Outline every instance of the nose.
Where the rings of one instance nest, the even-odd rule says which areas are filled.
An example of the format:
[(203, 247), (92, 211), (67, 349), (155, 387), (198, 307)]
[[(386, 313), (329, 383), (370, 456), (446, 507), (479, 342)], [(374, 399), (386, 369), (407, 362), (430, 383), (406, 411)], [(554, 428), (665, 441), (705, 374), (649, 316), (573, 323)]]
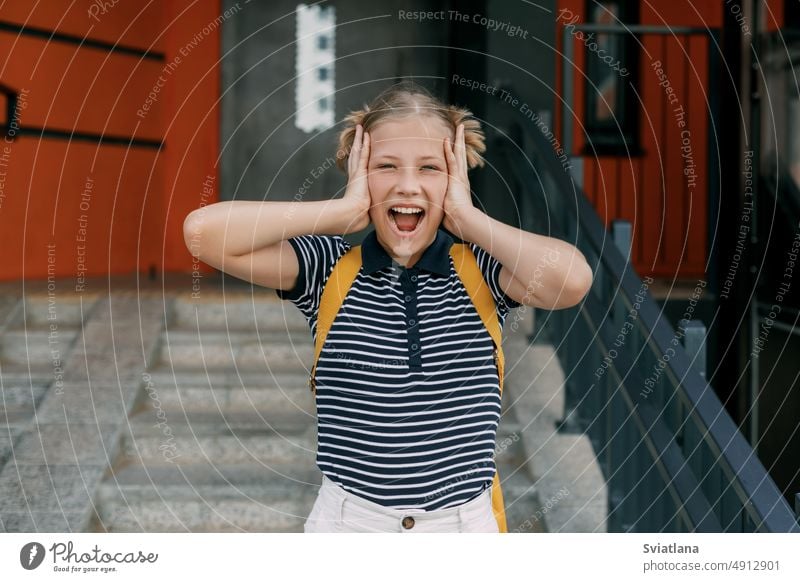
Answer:
[(396, 186), (397, 192), (412, 195), (421, 193), (421, 188), (419, 178), (414, 167), (403, 167), (399, 169)]

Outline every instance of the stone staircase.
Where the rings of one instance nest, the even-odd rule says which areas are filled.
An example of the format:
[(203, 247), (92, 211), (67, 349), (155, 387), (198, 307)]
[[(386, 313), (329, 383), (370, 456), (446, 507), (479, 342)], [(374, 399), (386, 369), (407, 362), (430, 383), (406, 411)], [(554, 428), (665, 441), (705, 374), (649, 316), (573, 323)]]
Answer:
[[(145, 382), (122, 435), (119, 455), (100, 487), (96, 499), (97, 515), (90, 526), (90, 531), (219, 531), (300, 532), (314, 502), (322, 476), (315, 464), (316, 424), (313, 396), (307, 386), (308, 368), (314, 354), (306, 321), (293, 305), (266, 296), (255, 299), (221, 300), (198, 305), (186, 297), (177, 297), (172, 307), (172, 316), (162, 332), (157, 360), (145, 377)], [(523, 456), (515, 447), (505, 447), (497, 458), (501, 470), (511, 475), (503, 490), (528, 501), (515, 504), (521, 518), (538, 504), (530, 475), (516, 470)]]
[[(48, 344), (47, 297), (0, 302), (0, 323), (4, 326), (0, 351), (0, 379), (3, 391), (0, 439), (0, 523), (3, 531), (214, 532), (301, 532), (323, 477), (315, 465), (316, 427), (314, 400), (306, 383), (313, 350), (306, 321), (292, 304), (279, 301), (270, 289), (235, 293), (205, 289), (200, 300), (178, 291), (157, 297), (81, 298), (71, 303), (60, 302), (58, 327), (64, 376), (59, 395), (55, 390), (52, 342)], [(560, 504), (562, 513), (544, 507), (559, 484), (559, 474), (533, 461), (552, 462), (546, 452), (559, 437), (545, 435), (548, 423), (530, 423), (532, 370), (515, 362), (526, 361), (528, 324), (514, 334), (506, 326), (504, 341), (508, 373), (503, 415), (498, 434), (496, 459), (503, 486), (509, 532), (584, 531), (598, 527), (592, 522), (573, 521), (574, 530), (564, 526), (564, 510), (582, 511), (577, 477), (570, 482), (572, 498)], [(583, 484), (586, 493), (598, 490), (597, 482)]]

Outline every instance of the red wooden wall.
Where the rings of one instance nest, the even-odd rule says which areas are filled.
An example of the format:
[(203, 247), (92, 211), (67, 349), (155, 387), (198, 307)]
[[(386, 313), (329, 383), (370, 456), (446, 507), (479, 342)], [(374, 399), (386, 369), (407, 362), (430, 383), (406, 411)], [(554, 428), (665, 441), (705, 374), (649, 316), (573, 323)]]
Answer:
[[(163, 148), (36, 136), (19, 136), (11, 142), (0, 140), (0, 228), (0, 246), (3, 250), (2, 280), (32, 278), (63, 277), (111, 275), (150, 271), (191, 271), (192, 262), (183, 242), (182, 223), (187, 213), (198, 206), (207, 176), (212, 176), (215, 192), (203, 200), (208, 203), (217, 200), (215, 162), (218, 150), (219, 42), (219, 0), (186, 3), (176, 0), (106, 3), (106, 12), (89, 15), (95, 1), (50, 0), (42, 3), (4, 2), (0, 8), (0, 22), (40, 30), (164, 54), (160, 60), (109, 48), (90, 46), (13, 31), (0, 31), (0, 84), (20, 92), (19, 122), (21, 126), (164, 142)], [(141, 109), (161, 77), (165, 80), (150, 110)], [(0, 119), (5, 120), (5, 99), (1, 100)]]
[[(708, 93), (709, 81), (708, 58), (709, 42), (707, 37), (641, 35), (644, 49), (640, 51), (639, 89), (642, 100), (639, 132), (642, 155), (632, 157), (618, 156), (584, 156), (584, 188), (607, 227), (615, 219), (625, 219), (633, 224), (632, 259), (638, 274), (656, 276), (703, 277), (708, 253), (708, 211), (709, 190), (708, 139), (715, 139), (709, 123)], [(668, 2), (640, 3), (640, 24), (662, 26), (699, 26), (718, 29), (722, 24), (722, 3), (672, 0)], [(566, 69), (573, 76), (575, 85), (573, 154), (580, 153), (586, 143), (582, 120), (585, 100), (585, 47), (579, 40), (574, 40), (575, 65)], [(652, 64), (659, 60), (686, 114), (685, 127), (679, 127), (674, 111), (676, 104), (670, 104)], [(683, 172), (685, 165), (681, 150), (683, 130), (689, 131), (696, 178), (692, 188)], [(559, 6), (581, 16), (579, 22), (585, 22), (585, 2), (581, 0), (559, 0)], [(563, 23), (558, 23), (556, 33), (559, 51), (562, 45)], [(562, 64), (558, 62), (556, 87), (561, 87)], [(562, 127), (558, 113), (555, 127)]]

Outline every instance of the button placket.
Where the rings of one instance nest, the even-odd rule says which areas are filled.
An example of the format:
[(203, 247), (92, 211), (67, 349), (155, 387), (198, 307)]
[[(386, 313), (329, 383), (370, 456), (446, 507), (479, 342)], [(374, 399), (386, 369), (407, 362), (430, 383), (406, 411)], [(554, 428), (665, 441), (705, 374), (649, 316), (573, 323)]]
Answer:
[(404, 294), (406, 314), (406, 319), (408, 323), (408, 343), (409, 365), (412, 368), (421, 369), (421, 357), (419, 350), (421, 344), (420, 339), (417, 312), (417, 288), (416, 281), (418, 277), (417, 272), (413, 270), (404, 270), (401, 277), (401, 284)]

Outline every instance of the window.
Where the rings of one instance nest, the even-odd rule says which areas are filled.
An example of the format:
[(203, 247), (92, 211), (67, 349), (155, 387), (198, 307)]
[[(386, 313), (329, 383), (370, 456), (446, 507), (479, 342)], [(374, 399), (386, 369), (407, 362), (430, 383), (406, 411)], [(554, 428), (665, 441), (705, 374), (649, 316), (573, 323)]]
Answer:
[(323, 7), (318, 4), (312, 5), (298, 4), (296, 14), (296, 47), (297, 53), (295, 99), (296, 103), (295, 126), (307, 133), (328, 129), (335, 123), (334, 98), (335, 91), (334, 76), (335, 51), (334, 42), (335, 14), (332, 6)]
[[(635, 93), (638, 77), (638, 42), (633, 34), (625, 32), (624, 28), (616, 32), (603, 32), (587, 31), (585, 35), (586, 75), (585, 125), (588, 139), (585, 149), (585, 154), (634, 154), (639, 152), (638, 133), (639, 108)], [(638, 10), (635, 2), (623, 0), (588, 0), (586, 6), (587, 23), (599, 24), (620, 27), (638, 22)]]

